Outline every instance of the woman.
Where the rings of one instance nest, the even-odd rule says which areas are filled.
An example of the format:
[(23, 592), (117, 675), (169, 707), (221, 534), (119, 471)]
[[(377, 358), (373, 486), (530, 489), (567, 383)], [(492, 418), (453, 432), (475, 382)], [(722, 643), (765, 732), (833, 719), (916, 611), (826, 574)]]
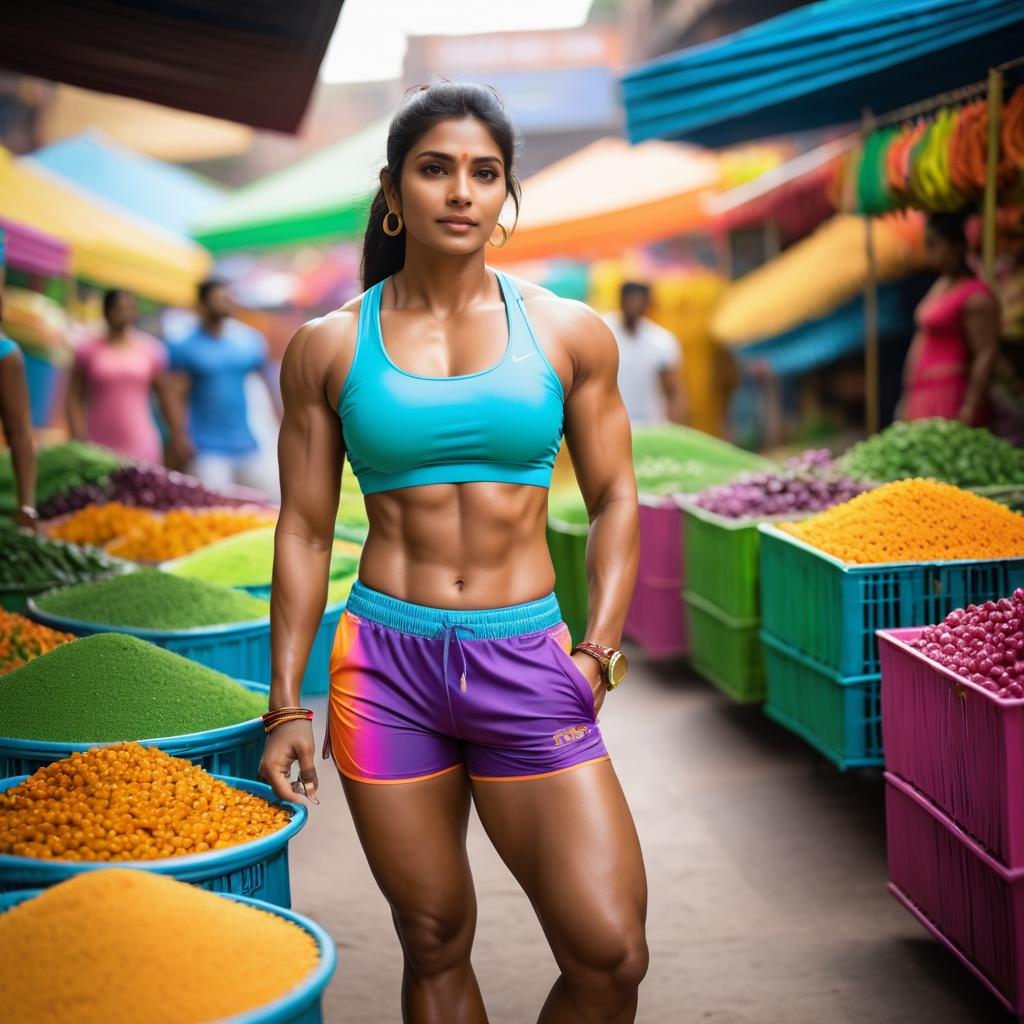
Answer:
[(106, 292), (103, 298), (103, 312), (107, 327), (106, 334), (83, 344), (76, 350), (68, 391), (68, 418), (71, 437), (80, 440), (88, 440), (131, 458), (153, 463), (163, 463), (163, 443), (152, 413), (151, 396), (154, 392), (170, 434), (168, 449), (169, 461), (176, 465), (183, 465), (192, 452), (184, 427), (184, 414), (168, 375), (168, 361), (165, 349), (155, 338), (137, 329), (138, 309), (134, 296), (120, 288)]
[(966, 260), (967, 246), (962, 215), (937, 212), (929, 216), (925, 237), (928, 262), (940, 275), (918, 307), (915, 315), (917, 331), (907, 356), (904, 373), (905, 387), (903, 418), (910, 420), (931, 417), (958, 419), (968, 425), (985, 425), (989, 417), (988, 391), (994, 367), (999, 357), (999, 305), (988, 287), (972, 275)]
[[(10, 451), (16, 486), (18, 507), (14, 514), (15, 521), (22, 527), (33, 528), (38, 518), (35, 508), (36, 462), (33, 444), (29, 396), (23, 360), (18, 346), (0, 331), (0, 425)], [(2, 324), (2, 296), (0, 296), (0, 324)]]
[[(488, 1019), (469, 960), (477, 909), (465, 841), (471, 797), (493, 843), (534, 904), (561, 972), (540, 1013), (541, 1022), (633, 1021), (648, 955), (645, 940), (646, 882), (636, 831), (596, 723), (608, 686), (622, 677), (617, 649), (637, 567), (637, 501), (627, 416), (616, 387), (616, 344), (606, 325), (591, 310), (486, 268), (485, 243), (509, 237), (497, 218), (509, 196), (518, 208), (513, 129), (492, 90), (444, 81), (412, 94), (391, 121), (387, 153), (364, 244), (364, 293), (337, 312), (299, 329), (282, 362), (284, 413), (279, 445), (283, 499), (276, 537), (272, 606), (272, 709), (297, 708), (303, 671), (323, 610), (343, 457), (359, 478), (371, 524), (356, 583), (337, 635), (332, 660), (328, 742), (369, 864), (390, 906), (404, 957), (403, 1020), (417, 1024)], [(554, 576), (545, 538), (547, 490), (563, 425), (591, 520), (588, 640), (603, 646), (573, 651), (552, 592)], [(300, 786), (316, 801), (313, 728), (300, 709), (271, 715), (261, 774), (284, 799)], [(288, 783), (294, 762), (299, 761), (299, 783)]]

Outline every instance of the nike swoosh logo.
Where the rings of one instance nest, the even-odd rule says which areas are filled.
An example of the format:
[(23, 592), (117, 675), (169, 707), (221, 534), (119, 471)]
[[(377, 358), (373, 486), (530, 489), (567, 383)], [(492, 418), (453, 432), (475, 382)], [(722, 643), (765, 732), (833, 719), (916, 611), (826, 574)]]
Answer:
[(526, 354), (512, 357), (512, 362), (517, 362), (522, 361), (531, 357), (535, 354), (533, 353), (528, 353)]

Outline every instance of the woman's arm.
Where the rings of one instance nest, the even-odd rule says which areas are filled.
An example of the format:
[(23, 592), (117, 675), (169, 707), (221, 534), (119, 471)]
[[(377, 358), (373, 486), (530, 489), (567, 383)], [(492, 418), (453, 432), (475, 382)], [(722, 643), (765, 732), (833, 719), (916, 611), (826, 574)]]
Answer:
[[(638, 564), (638, 521), (637, 492), (632, 460), (630, 422), (617, 387), (618, 349), (608, 325), (589, 309), (579, 304), (566, 342), (573, 362), (573, 377), (565, 407), (565, 435), (581, 491), (589, 512), (590, 530), (587, 548), (588, 596), (588, 623), (584, 639), (618, 649), (635, 581)], [(581, 666), (595, 661), (581, 654)]]
[(72, 439), (82, 441), (87, 439), (86, 412), (86, 381), (84, 369), (77, 359), (72, 366), (68, 385), (66, 410), (70, 435)]
[(19, 350), (0, 360), (0, 420), (11, 453), (13, 469), (16, 482), (19, 513), (16, 517), (20, 525), (31, 526), (31, 514), (23, 513), (22, 509), (35, 509), (36, 461), (32, 438), (29, 395), (22, 357)]
[(172, 468), (181, 469), (187, 465), (194, 452), (187, 430), (187, 417), (181, 387), (167, 371), (161, 371), (154, 376), (153, 387), (159, 409), (169, 431), (168, 454)]
[(968, 298), (964, 306), (963, 321), (965, 334), (972, 356), (966, 393), (958, 417), (963, 423), (971, 424), (987, 396), (992, 374), (999, 356), (999, 334), (1000, 322), (998, 302), (991, 293), (979, 291)]
[[(281, 371), (283, 414), (278, 446), (282, 501), (276, 530), (271, 603), (271, 674), (270, 709), (301, 706), (301, 682), (325, 606), (344, 453), (339, 420), (325, 393), (329, 356), (336, 346), (333, 326), (308, 325), (300, 329), (287, 348)], [(278, 727), (268, 737), (260, 773), (281, 799), (296, 799), (288, 781), (294, 760), (299, 760), (300, 773), (314, 802), (316, 789), (315, 754), (312, 726), (302, 720)]]

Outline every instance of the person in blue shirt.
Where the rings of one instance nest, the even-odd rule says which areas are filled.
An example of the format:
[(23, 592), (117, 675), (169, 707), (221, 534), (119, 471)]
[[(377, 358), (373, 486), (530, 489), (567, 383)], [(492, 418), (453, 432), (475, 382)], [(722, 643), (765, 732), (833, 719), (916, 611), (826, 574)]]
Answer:
[(264, 381), (280, 420), (280, 398), (265, 338), (259, 332), (232, 317), (235, 310), (228, 286), (222, 281), (213, 279), (203, 282), (198, 289), (199, 325), (182, 341), (170, 347), (170, 369), (175, 374), (188, 401), (190, 434), (195, 453), (189, 471), (210, 486), (224, 490), (236, 485), (250, 486), (275, 497), (279, 491), (276, 475), (276, 463), (261, 458), (258, 441), (250, 425), (246, 389), (247, 378), (257, 373)]

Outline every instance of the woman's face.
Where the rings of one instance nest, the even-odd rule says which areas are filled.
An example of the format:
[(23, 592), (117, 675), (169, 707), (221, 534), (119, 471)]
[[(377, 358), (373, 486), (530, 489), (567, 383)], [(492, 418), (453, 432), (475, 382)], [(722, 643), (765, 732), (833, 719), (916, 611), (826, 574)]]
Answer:
[(405, 157), (402, 168), (400, 197), (395, 192), (386, 173), (381, 178), (391, 209), (402, 212), (406, 232), (424, 246), (450, 254), (466, 254), (480, 249), (494, 233), (506, 198), (505, 166), (500, 149), (485, 126), (475, 118), (467, 116), (442, 120), (420, 138)]
[(109, 327), (114, 330), (122, 330), (135, 324), (138, 318), (138, 307), (134, 296), (126, 293), (120, 293), (114, 301), (106, 317)]
[(943, 274), (956, 272), (963, 263), (964, 255), (961, 247), (945, 238), (932, 228), (927, 228), (925, 234), (925, 244), (926, 256), (929, 267), (937, 273)]

